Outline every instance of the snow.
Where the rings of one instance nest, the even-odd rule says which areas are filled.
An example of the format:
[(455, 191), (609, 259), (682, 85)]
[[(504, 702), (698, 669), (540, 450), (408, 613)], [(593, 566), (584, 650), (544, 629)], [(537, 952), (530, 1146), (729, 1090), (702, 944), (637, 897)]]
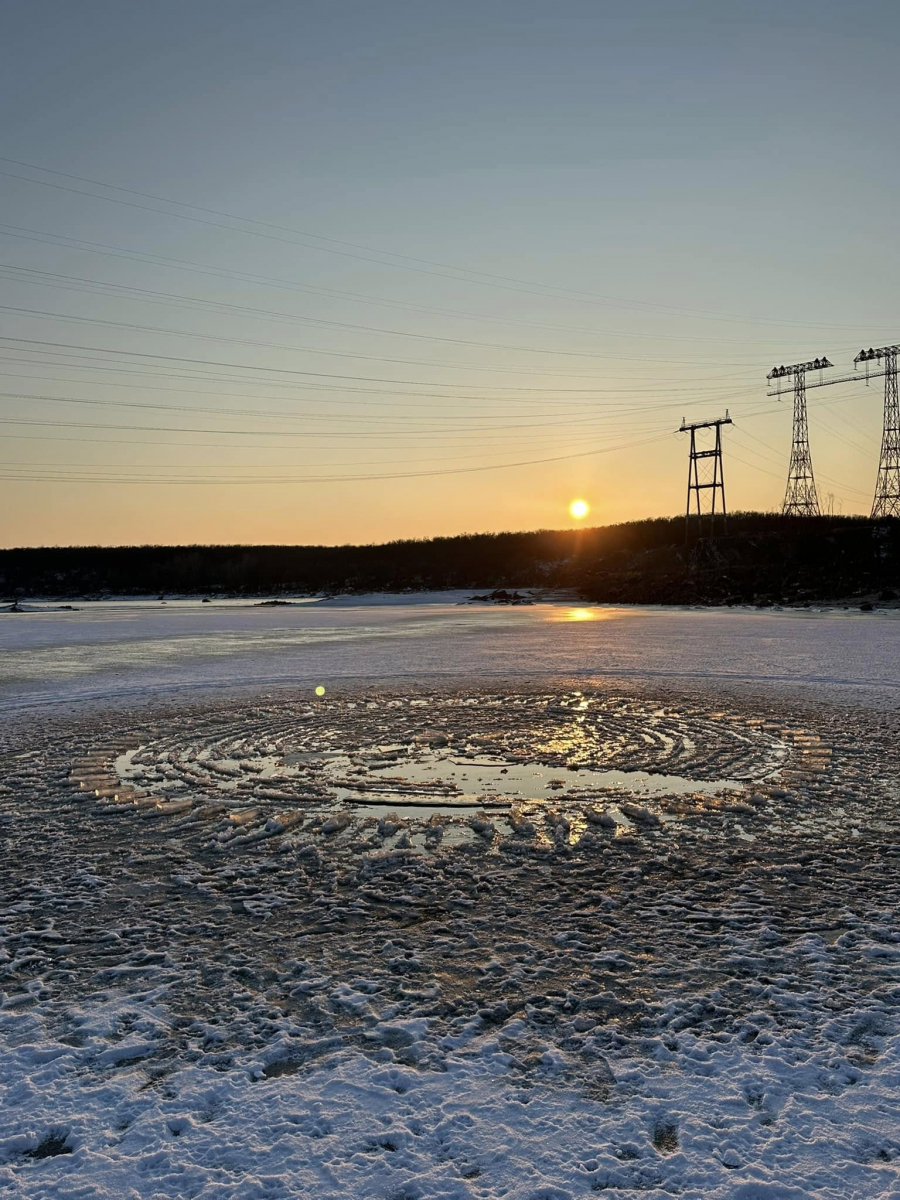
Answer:
[[(674, 1050), (665, 1039), (644, 1039), (637, 1055), (596, 1062), (592, 1094), (568, 1084), (566, 1056), (533, 1043), (535, 1084), (529, 1087), (516, 1067), (515, 1052), (497, 1037), (472, 1028), (451, 1048), (422, 1049), (427, 1022), (375, 1025), (370, 1053), (347, 1052), (331, 1039), (305, 1044), (306, 1062), (267, 1078), (263, 1058), (249, 1056), (226, 1071), (199, 1063), (185, 1064), (149, 1089), (135, 1064), (166, 1038), (168, 1012), (152, 995), (103, 1003), (72, 1019), (82, 1036), (81, 1047), (48, 1043), (40, 1026), (26, 1016), (6, 1018), (6, 1030), (17, 1042), (6, 1070), (17, 1078), (15, 1119), (22, 1132), (0, 1138), (0, 1185), (6, 1195), (111, 1197), (120, 1200), (149, 1196), (316, 1198), (331, 1200), (351, 1196), (462, 1200), (494, 1195), (532, 1200), (566, 1200), (596, 1194), (785, 1200), (795, 1197), (897, 1197), (896, 1095), (900, 1084), (900, 1053), (895, 1045), (874, 1082), (846, 1062), (839, 1050), (730, 1041), (719, 1044), (681, 1034)], [(24, 1158), (53, 1129), (69, 1152), (40, 1160)], [(139, 1025), (152, 1040), (112, 1041), (125, 1021)], [(383, 1043), (399, 1043), (406, 1053), (400, 1066)], [(505, 1040), (527, 1035), (524, 1021)]]
[[(900, 755), (896, 619), (876, 614), (664, 611), (540, 605), (514, 610), (461, 608), (441, 597), (430, 603), (297, 606), (104, 604), (73, 611), (1, 615), (0, 823), (5, 875), (0, 921), (0, 1194), (23, 1200), (178, 1198), (260, 1200), (572, 1200), (597, 1194), (658, 1200), (900, 1200)], [(484, 804), (453, 807), (484, 787)]]

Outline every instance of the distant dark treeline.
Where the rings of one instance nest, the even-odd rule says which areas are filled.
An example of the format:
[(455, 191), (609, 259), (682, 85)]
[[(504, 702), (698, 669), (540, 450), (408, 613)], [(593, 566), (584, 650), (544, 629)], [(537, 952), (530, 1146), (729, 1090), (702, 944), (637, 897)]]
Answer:
[(615, 602), (750, 602), (850, 597), (900, 587), (900, 521), (873, 522), (864, 518), (787, 518), (771, 514), (746, 513), (730, 516), (728, 536), (685, 544), (684, 518), (663, 518), (588, 529), (471, 535), (360, 546), (244, 546), (20, 548), (0, 551), (0, 594), (12, 597), (44, 596), (61, 598), (143, 594), (238, 595), (334, 593), (459, 588), (576, 588), (588, 599)]

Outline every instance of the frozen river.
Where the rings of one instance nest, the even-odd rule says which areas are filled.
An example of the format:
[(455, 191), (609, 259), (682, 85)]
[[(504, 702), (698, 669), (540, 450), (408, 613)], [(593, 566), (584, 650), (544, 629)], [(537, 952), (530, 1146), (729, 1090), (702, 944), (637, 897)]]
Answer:
[(263, 606), (253, 602), (137, 601), (80, 602), (74, 612), (34, 604), (29, 612), (0, 614), (0, 707), (200, 689), (295, 683), (333, 687), (353, 681), (573, 677), (714, 680), (766, 687), (816, 689), (833, 700), (868, 701), (893, 708), (900, 693), (900, 612), (704, 610), (542, 604), (511, 608), (460, 604), (467, 592), (429, 596)]
[(898, 1200), (900, 1069), (899, 613), (465, 605), (461, 594), (262, 605), (253, 602), (111, 601), (0, 614), (0, 820), (5, 882), (0, 924), (0, 1194), (22, 1200), (114, 1197), (218, 1200), (573, 1200), (598, 1193), (669, 1200)]

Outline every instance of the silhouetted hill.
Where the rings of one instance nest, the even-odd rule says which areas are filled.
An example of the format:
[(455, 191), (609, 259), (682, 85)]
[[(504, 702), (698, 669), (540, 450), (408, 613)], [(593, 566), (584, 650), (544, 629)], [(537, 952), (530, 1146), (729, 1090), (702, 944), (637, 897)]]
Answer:
[(609, 602), (672, 603), (830, 600), (870, 595), (900, 587), (900, 522), (850, 517), (788, 518), (770, 514), (740, 513), (729, 518), (729, 535), (685, 545), (684, 518), (664, 518), (575, 530), (470, 535), (359, 546), (166, 546), (23, 548), (0, 551), (0, 595), (70, 598), (105, 595), (186, 594), (272, 595), (461, 588), (576, 588), (588, 599)]

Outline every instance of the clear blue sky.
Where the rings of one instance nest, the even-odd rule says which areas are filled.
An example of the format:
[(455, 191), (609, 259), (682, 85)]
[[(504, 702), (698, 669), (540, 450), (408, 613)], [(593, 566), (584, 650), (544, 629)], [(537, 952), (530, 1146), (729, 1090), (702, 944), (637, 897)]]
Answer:
[[(739, 0), (454, 4), (156, 3), (36, 2), (6, 11), (0, 154), (31, 166), (0, 161), (0, 333), (0, 375), (2, 544), (145, 541), (345, 541), (566, 524), (568, 500), (584, 495), (597, 523), (682, 509), (687, 449), (673, 431), (681, 421), (732, 412), (726, 464), (730, 507), (775, 507), (781, 502), (790, 436), (790, 405), (765, 400), (768, 367), (826, 353), (844, 369), (860, 346), (897, 340), (897, 7), (886, 0), (750, 3)], [(878, 459), (881, 382), (810, 392), (810, 434), (820, 493), (844, 511), (868, 511)]]

